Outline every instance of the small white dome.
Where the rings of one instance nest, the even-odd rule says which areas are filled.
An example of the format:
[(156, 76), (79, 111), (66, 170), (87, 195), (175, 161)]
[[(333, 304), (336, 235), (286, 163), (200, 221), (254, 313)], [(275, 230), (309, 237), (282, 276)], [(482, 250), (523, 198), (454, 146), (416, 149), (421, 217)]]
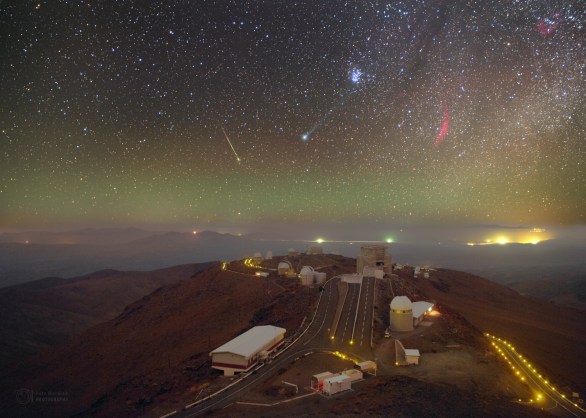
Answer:
[(310, 266), (304, 266), (301, 270), (300, 274), (306, 274), (310, 273), (314, 271), (312, 267)]
[(289, 262), (285, 261), (281, 261), (278, 266), (279, 269), (287, 269), (291, 268), (291, 266)]
[(263, 258), (262, 257), (261, 253), (258, 252), (254, 254), (255, 259), (257, 257)]
[(398, 296), (393, 299), (391, 303), (390, 308), (394, 310), (411, 310), (412, 308), (412, 304), (410, 300), (405, 296)]
[(292, 248), (289, 248), (288, 252), (295, 252), (294, 248), (290, 247)]

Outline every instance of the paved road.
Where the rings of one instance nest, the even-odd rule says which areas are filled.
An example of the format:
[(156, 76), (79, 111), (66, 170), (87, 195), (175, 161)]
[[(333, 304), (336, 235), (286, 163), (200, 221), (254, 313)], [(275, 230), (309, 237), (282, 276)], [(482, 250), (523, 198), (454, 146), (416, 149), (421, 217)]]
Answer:
[(564, 397), (551, 386), (545, 377), (540, 376), (539, 372), (531, 367), (529, 362), (513, 349), (512, 345), (493, 336), (488, 337), (501, 351), (518, 373), (519, 377), (528, 383), (535, 393), (535, 397), (532, 403), (537, 403), (537, 406), (560, 417), (566, 418), (586, 418), (586, 413), (582, 410), (574, 405), (571, 401)]
[(353, 334), (353, 341), (357, 349), (364, 353), (371, 352), (372, 325), (373, 317), (374, 297), (375, 277), (363, 277), (362, 287), (358, 309), (355, 315), (355, 322)]
[[(184, 418), (193, 417), (212, 409), (216, 410), (236, 401), (240, 397), (272, 376), (280, 369), (287, 366), (293, 360), (307, 353), (330, 350), (339, 352), (359, 361), (371, 360), (370, 340), (371, 336), (370, 325), (372, 321), (372, 304), (374, 300), (374, 278), (365, 280), (365, 289), (361, 293), (359, 284), (350, 284), (344, 307), (342, 311), (339, 325), (334, 339), (329, 338), (329, 329), (333, 323), (338, 301), (338, 278), (334, 278), (325, 285), (318, 309), (312, 324), (302, 338), (294, 345), (271, 362), (260, 367), (256, 373), (249, 376), (210, 400), (178, 413), (172, 416)], [(350, 344), (355, 321), (360, 321), (361, 340), (356, 344)], [(356, 308), (367, 310), (356, 315)], [(362, 332), (363, 321), (366, 326)], [(359, 295), (361, 303), (359, 306)]]
[(354, 326), (355, 316), (356, 309), (358, 305), (358, 301), (360, 290), (360, 283), (348, 283), (348, 291), (345, 299), (343, 308), (341, 312), (339, 321), (334, 340), (337, 345), (345, 345), (350, 346), (350, 342), (352, 339), (352, 334)]

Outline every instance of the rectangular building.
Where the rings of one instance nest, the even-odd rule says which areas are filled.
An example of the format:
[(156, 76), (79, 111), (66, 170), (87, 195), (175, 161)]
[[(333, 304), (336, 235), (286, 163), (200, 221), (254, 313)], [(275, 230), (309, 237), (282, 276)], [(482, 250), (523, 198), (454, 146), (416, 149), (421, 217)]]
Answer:
[(333, 377), (323, 380), (323, 394), (331, 395), (351, 389), (351, 380), (349, 376), (343, 375), (340, 375)]
[(247, 372), (258, 363), (259, 358), (263, 358), (283, 344), (285, 329), (279, 327), (267, 325), (268, 326), (258, 326), (249, 330), (218, 348), (209, 353), (212, 358), (212, 367), (224, 371), (224, 375), (231, 376), (236, 372)]
[(414, 302), (412, 304), (413, 322), (413, 326), (416, 327), (420, 322), (424, 320), (426, 315), (430, 312), (433, 307), (433, 303), (422, 301)]
[(420, 356), (419, 350), (415, 349), (405, 349), (405, 355), (407, 364), (418, 364), (418, 360)]

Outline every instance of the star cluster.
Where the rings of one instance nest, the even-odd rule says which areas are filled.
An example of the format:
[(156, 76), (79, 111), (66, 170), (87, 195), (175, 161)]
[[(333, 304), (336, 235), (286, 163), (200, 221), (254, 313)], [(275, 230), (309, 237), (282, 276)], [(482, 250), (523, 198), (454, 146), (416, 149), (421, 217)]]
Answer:
[(583, 224), (586, 211), (586, 123), (585, 119), (586, 11), (580, 1), (515, 0), (511, 1), (403, 1), (388, 3), (353, 1), (103, 1), (20, 2), (10, 1), (0, 4), (2, 22), (0, 129), (0, 227), (95, 222), (115, 224), (207, 222), (250, 223), (265, 221), (303, 222), (460, 223), (493, 222)]

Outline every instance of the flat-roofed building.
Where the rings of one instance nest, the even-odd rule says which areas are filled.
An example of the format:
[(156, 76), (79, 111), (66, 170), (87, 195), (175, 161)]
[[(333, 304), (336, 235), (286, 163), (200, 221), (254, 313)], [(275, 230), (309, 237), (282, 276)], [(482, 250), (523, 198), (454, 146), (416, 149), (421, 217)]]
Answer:
[(420, 356), (419, 350), (415, 349), (405, 349), (405, 356), (407, 364), (418, 364), (418, 360)]
[(340, 375), (333, 377), (323, 380), (323, 394), (331, 395), (351, 389), (351, 377), (344, 375)]
[(283, 344), (285, 329), (275, 326), (268, 325), (264, 326), (257, 326), (249, 330), (209, 353), (212, 358), (212, 367), (224, 371), (225, 376), (232, 376), (236, 372), (246, 372), (256, 365), (260, 358), (264, 358)]
[(414, 328), (424, 319), (427, 313), (431, 311), (432, 307), (434, 306), (433, 303), (422, 301), (412, 302), (413, 324)]
[(328, 378), (334, 377), (334, 373), (328, 372), (322, 372), (324, 373), (317, 374), (312, 376), (311, 383), (311, 387), (313, 390), (320, 391), (323, 389), (323, 381)]

